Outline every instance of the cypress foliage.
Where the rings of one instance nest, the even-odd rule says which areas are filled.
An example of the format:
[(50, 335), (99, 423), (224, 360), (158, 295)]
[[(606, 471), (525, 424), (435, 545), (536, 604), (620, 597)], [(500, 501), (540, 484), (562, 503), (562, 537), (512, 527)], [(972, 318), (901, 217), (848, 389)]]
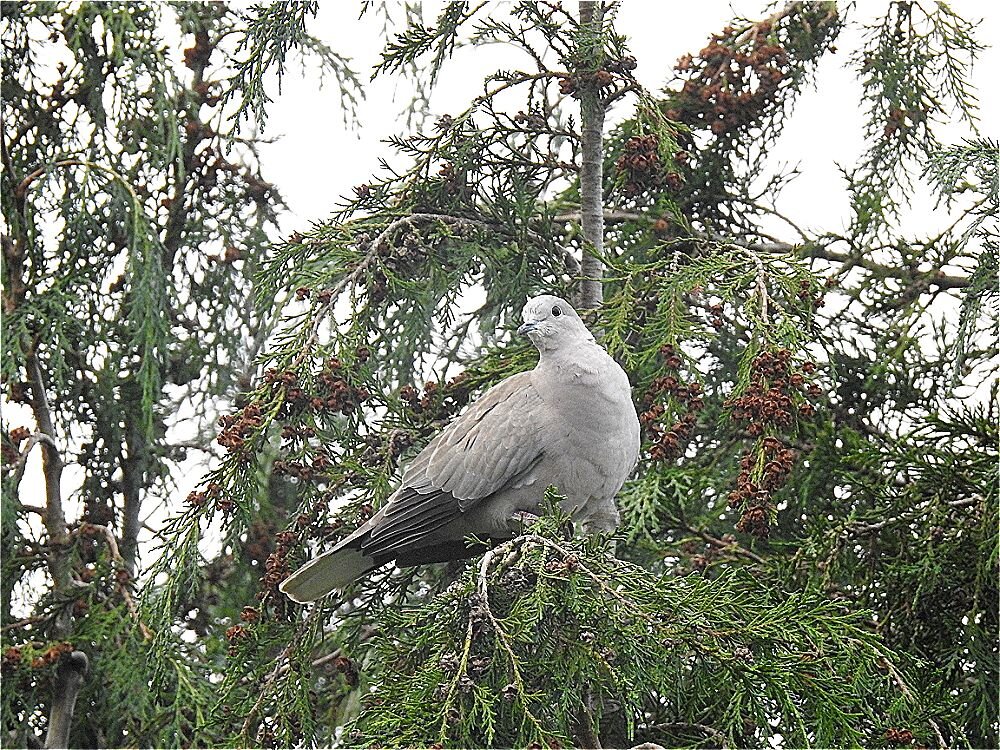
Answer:
[[(171, 627), (151, 629), (135, 582), (162, 538), (142, 524), (175, 494), (174, 477), (200, 455), (209, 456), (218, 401), (246, 388), (271, 322), (254, 301), (255, 276), (268, 254), (281, 196), (259, 171), (255, 141), (237, 135), (229, 115), (256, 101), (244, 57), (225, 46), (256, 32), (256, 20), (217, 3), (8, 3), (2, 6), (3, 118), (3, 347), (0, 364), (4, 393), (2, 542), (3, 743), (23, 747), (43, 738), (52, 746), (191, 745), (212, 694), (202, 647), (183, 642)], [(43, 451), (43, 476), (25, 477), (33, 451)], [(55, 726), (74, 710), (71, 739)], [(182, 54), (169, 49), (170, 37), (186, 40)], [(75, 702), (67, 689), (87, 672)], [(287, 10), (278, 7), (269, 18), (276, 24)], [(165, 646), (154, 661), (151, 642)]]
[[(262, 79), (294, 50), (317, 51), (341, 82), (348, 116), (356, 89), (347, 61), (306, 34), (317, 3), (269, 4), (242, 15), (216, 4), (177, 4), (169, 16), (193, 42), (181, 77), (161, 54), (162, 6), (27, 4), (4, 16), (5, 86), (35, 119), (4, 121), (4, 383), (9, 401), (27, 400), (36, 431), (4, 429), (3, 658), (3, 741), (22, 745), (56, 727), (82, 659), (89, 660), (70, 740), (78, 745), (613, 746), (996, 746), (998, 736), (996, 293), (997, 144), (982, 138), (942, 145), (936, 127), (957, 112), (974, 124), (974, 24), (946, 7), (894, 2), (849, 55), (865, 88), (867, 152), (846, 178), (853, 212), (847, 229), (810, 230), (779, 214), (779, 192), (792, 176), (776, 170), (767, 153), (850, 19), (832, 2), (794, 2), (759, 20), (737, 19), (679, 62), (663, 93), (643, 89), (612, 5), (503, 4), (448, 4), (433, 26), (415, 17), (386, 46), (376, 75), (425, 69), (428, 87), (461, 46), (503, 42), (524, 50), (532, 68), (496, 71), (465, 111), (440, 115), (419, 132), (390, 140), (400, 158), (344, 199), (330, 219), (269, 245), (267, 229), (280, 200), (256, 169), (252, 142), (235, 138), (234, 122), (264, 119), (268, 97)], [(300, 608), (276, 590), (294, 568), (362, 524), (392, 492), (403, 464), (484, 388), (535, 363), (534, 349), (511, 334), (524, 299), (543, 290), (574, 298), (631, 377), (644, 434), (641, 462), (618, 498), (623, 523), (615, 538), (579, 538), (554, 507), (522, 534), (467, 562), (377, 571), (338, 597)], [(170, 416), (185, 398), (194, 404), (199, 444), (209, 447), (208, 417), (223, 403), (212, 470), (162, 527), (154, 554), (140, 561), (134, 511), (149, 497), (170, 498)], [(76, 59), (55, 86), (5, 63), (35, 55), (34, 26), (50, 28)], [(942, 221), (932, 237), (913, 237), (897, 219), (921, 189), (937, 196)], [(25, 498), (25, 458), (35, 445), (46, 452), (47, 507)], [(59, 499), (62, 465), (82, 466), (83, 515), (77, 520)], [(602, 130), (605, 113), (629, 102), (633, 116)], [(57, 207), (54, 231), (37, 217)], [(109, 111), (101, 86), (118, 95)]]

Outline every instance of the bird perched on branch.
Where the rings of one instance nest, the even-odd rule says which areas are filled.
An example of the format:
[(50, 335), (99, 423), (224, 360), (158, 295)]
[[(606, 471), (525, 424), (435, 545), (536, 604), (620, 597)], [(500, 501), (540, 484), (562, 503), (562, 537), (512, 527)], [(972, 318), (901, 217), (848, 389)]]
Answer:
[(627, 375), (596, 340), (568, 302), (549, 294), (531, 298), (523, 309), (519, 334), (527, 335), (541, 354), (535, 369), (517, 374), (492, 387), (429, 443), (405, 469), (401, 485), (377, 514), (328, 552), (309, 562), (281, 584), (280, 589), (296, 602), (310, 602), (347, 585), (369, 571), (391, 561), (403, 566), (469, 557), (477, 552), (464, 541), (471, 535), (481, 539), (509, 539), (523, 524), (523, 519), (537, 513), (545, 491), (551, 484), (566, 498), (561, 505), (585, 531), (609, 531), (616, 527), (619, 515), (613, 499), (637, 462), (640, 440), (639, 425)]

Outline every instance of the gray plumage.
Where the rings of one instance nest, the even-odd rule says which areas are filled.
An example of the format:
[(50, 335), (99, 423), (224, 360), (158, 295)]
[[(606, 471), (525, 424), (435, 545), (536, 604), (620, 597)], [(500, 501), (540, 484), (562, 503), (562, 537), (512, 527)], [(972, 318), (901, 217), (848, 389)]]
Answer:
[(400, 486), (380, 512), (331, 550), (305, 565), (281, 584), (280, 589), (295, 601), (307, 603), (343, 587), (374, 568), (394, 560), (401, 566), (468, 557), (475, 553), (464, 540), (472, 534), (481, 539), (509, 539), (518, 527), (516, 514), (537, 513), (546, 488), (553, 484), (565, 498), (563, 506), (585, 530), (604, 531), (615, 529), (619, 516), (613, 499), (637, 462), (640, 438), (638, 422), (626, 373), (595, 340), (572, 307), (559, 297), (541, 295), (526, 302), (519, 333), (527, 334), (541, 354), (534, 370), (513, 375), (487, 391), (426, 446), (405, 469)]

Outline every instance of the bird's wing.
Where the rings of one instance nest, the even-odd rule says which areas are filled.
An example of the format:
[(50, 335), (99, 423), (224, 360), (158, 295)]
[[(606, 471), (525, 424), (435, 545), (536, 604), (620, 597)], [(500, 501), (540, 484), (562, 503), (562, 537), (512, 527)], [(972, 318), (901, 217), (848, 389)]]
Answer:
[(401, 486), (361, 545), (364, 551), (377, 554), (391, 553), (410, 546), (413, 542), (443, 526), (479, 502), (507, 486), (519, 475), (533, 467), (541, 458), (544, 403), (532, 384), (530, 371), (512, 376), (490, 389), (465, 412), (434, 438), (406, 469)]

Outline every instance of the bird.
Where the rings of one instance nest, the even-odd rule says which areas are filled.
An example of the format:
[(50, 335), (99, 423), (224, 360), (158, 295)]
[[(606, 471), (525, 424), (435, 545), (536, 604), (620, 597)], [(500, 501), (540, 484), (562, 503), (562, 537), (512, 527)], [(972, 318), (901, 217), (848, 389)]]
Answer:
[(307, 563), (280, 584), (279, 589), (297, 603), (308, 603), (341, 589), (388, 562), (404, 567), (471, 557), (483, 548), (467, 542), (469, 537), (492, 541), (511, 539), (524, 525), (525, 519), (537, 515), (546, 490), (553, 485), (564, 498), (559, 505), (585, 533), (614, 531), (620, 518), (614, 498), (639, 460), (640, 428), (627, 374), (597, 341), (569, 302), (547, 293), (527, 300), (517, 333), (528, 337), (540, 354), (536, 368), (510, 376), (489, 389), (437, 435), (405, 467), (400, 484), (384, 506), (364, 524), (329, 551)]

